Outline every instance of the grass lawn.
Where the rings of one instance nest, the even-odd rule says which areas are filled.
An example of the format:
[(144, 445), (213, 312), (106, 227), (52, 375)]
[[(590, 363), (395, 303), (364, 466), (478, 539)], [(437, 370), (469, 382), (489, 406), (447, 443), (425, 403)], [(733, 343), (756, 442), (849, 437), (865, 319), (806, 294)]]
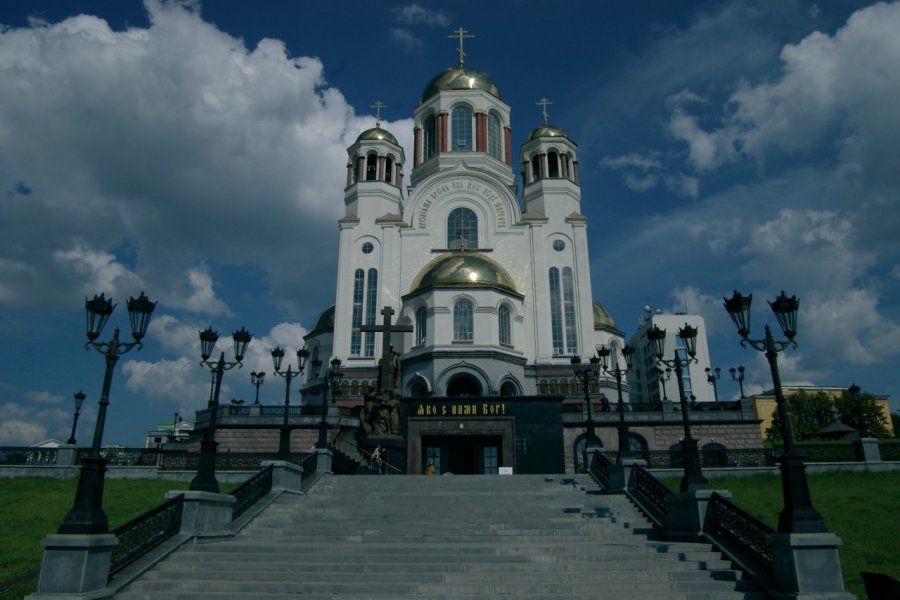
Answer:
[[(861, 598), (866, 598), (859, 571), (882, 572), (900, 580), (900, 516), (897, 512), (897, 503), (900, 498), (900, 472), (888, 473), (835, 473), (809, 474), (808, 479), (813, 505), (821, 514), (829, 530), (841, 537), (842, 543), (839, 549), (843, 575), (847, 589)], [(750, 477), (720, 477), (709, 479), (712, 489), (726, 489), (732, 492), (732, 501), (773, 527), (777, 527), (778, 516), (783, 506), (780, 475), (762, 475)], [(679, 479), (667, 478), (663, 482), (674, 490), (678, 489)]]
[[(35, 591), (42, 553), (41, 541), (45, 535), (55, 532), (74, 500), (77, 479), (59, 480), (44, 478), (11, 478), (0, 480), (0, 533), (0, 600), (18, 600)], [(165, 493), (170, 490), (187, 489), (189, 482), (154, 480), (105, 480), (103, 507), (112, 529), (165, 501)], [(11, 582), (21, 579), (13, 588), (6, 589)]]

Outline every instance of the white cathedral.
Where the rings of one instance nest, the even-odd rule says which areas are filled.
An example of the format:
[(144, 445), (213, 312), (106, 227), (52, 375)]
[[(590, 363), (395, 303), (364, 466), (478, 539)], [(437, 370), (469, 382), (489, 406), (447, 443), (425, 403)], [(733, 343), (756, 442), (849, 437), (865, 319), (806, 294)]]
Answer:
[[(332, 355), (342, 359), (346, 394), (356, 396), (373, 380), (382, 351), (382, 336), (362, 329), (380, 322), (383, 307), (393, 308), (398, 323), (412, 327), (412, 333), (392, 335), (391, 344), (402, 366), (401, 394), (408, 397), (517, 396), (567, 392), (572, 355), (593, 356), (599, 346), (623, 347), (623, 335), (608, 312), (592, 296), (586, 217), (581, 212), (577, 146), (562, 129), (548, 124), (545, 111), (544, 124), (530, 132), (514, 160), (510, 111), (494, 81), (486, 73), (464, 65), (462, 61), (428, 81), (416, 110), (412, 166), (404, 199), (406, 154), (393, 135), (379, 126), (363, 132), (348, 150), (345, 215), (339, 222), (339, 261), (335, 304), (321, 313), (305, 340), (311, 354), (326, 363)], [(520, 198), (513, 165), (520, 165), (524, 191)]]

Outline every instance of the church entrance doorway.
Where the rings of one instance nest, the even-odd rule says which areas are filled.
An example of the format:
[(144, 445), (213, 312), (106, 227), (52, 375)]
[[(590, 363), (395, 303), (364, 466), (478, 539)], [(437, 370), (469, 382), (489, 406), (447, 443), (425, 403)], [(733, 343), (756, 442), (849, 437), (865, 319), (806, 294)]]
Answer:
[(422, 446), (423, 452), (422, 463), (426, 468), (430, 464), (434, 465), (436, 474), (450, 473), (457, 474), (498, 474), (498, 468), (502, 463), (502, 435), (432, 435), (422, 437)]
[(451, 378), (447, 385), (447, 397), (454, 397), (467, 396), (472, 397), (480, 397), (482, 394), (482, 388), (480, 383), (477, 378), (469, 374), (459, 374)]

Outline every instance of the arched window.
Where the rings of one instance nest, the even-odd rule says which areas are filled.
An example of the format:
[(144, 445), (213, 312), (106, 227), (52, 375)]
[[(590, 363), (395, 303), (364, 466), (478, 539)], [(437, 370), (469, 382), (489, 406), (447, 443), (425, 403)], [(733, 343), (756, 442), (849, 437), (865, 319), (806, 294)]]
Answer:
[(531, 159), (531, 163), (532, 181), (536, 181), (541, 178), (540, 173), (540, 156), (536, 155)]
[(427, 328), (427, 309), (423, 307), (418, 309), (415, 316), (416, 342), (416, 346), (420, 346), (426, 344)]
[(706, 467), (723, 467), (728, 466), (727, 449), (723, 444), (715, 442), (711, 442), (704, 445), (701, 450), (702, 464)]
[(452, 135), (451, 136), (451, 151), (472, 151), (472, 110), (465, 106), (460, 106), (453, 109), (451, 116)]
[(474, 333), (474, 311), (472, 303), (467, 300), (460, 300), (454, 305), (453, 314), (453, 340), (456, 342), (469, 342), (473, 341)]
[(352, 329), (351, 334), (351, 343), (350, 354), (358, 356), (361, 352), (361, 333), (360, 329), (362, 324), (364, 293), (364, 284), (365, 274), (363, 269), (357, 269), (354, 274), (353, 299), (353, 304), (351, 322)]
[(559, 269), (555, 267), (550, 267), (549, 274), (550, 308), (551, 316), (551, 327), (553, 354), (557, 356), (564, 354), (563, 328), (562, 321), (561, 296), (560, 276)]
[[(370, 268), (368, 271), (368, 278), (366, 290), (366, 325), (376, 325), (376, 320), (378, 273), (376, 269)], [(374, 356), (375, 350), (375, 332), (367, 332), (365, 340), (365, 356), (370, 357)]]
[(423, 134), (423, 159), (428, 160), (436, 154), (437, 148), (437, 137), (436, 120), (434, 116), (430, 116), (424, 121)]
[(554, 151), (550, 151), (547, 156), (548, 156), (548, 177), (553, 178), (558, 178), (560, 175), (560, 169), (559, 158), (558, 154)]
[(490, 114), (488, 118), (488, 154), (502, 161), (502, 125), (498, 116), (494, 114)]
[(568, 354), (577, 354), (577, 333), (573, 273), (571, 268), (565, 267), (562, 272), (563, 294), (563, 308), (565, 320), (566, 349)]
[(447, 233), (448, 247), (457, 249), (459, 248), (474, 249), (478, 247), (478, 223), (477, 218), (474, 212), (467, 208), (460, 207), (453, 210), (448, 217), (447, 228)]
[(369, 154), (366, 158), (366, 181), (375, 181), (377, 177), (377, 155), (373, 154)]
[(511, 346), (510, 313), (509, 307), (505, 304), (504, 304), (499, 307), (498, 314), (499, 338), (499, 343), (502, 345)]
[(513, 381), (507, 380), (502, 383), (500, 389), (500, 396), (518, 396), (519, 392), (518, 387)]
[(367, 357), (374, 356), (375, 344), (375, 334), (371, 332), (366, 332), (364, 348), (361, 327), (365, 318), (365, 324), (374, 325), (377, 311), (378, 283), (378, 276), (377, 269), (368, 269), (368, 283), (366, 272), (362, 269), (357, 269), (354, 273), (353, 296), (351, 323), (351, 335), (350, 354), (354, 356), (361, 356), (364, 350)]
[(628, 439), (629, 451), (631, 454), (631, 458), (646, 460), (648, 460), (649, 456), (648, 445), (645, 439), (640, 435), (633, 432), (628, 432)]
[(384, 181), (387, 183), (393, 183), (393, 159), (390, 157), (386, 157), (385, 164), (385, 170)]

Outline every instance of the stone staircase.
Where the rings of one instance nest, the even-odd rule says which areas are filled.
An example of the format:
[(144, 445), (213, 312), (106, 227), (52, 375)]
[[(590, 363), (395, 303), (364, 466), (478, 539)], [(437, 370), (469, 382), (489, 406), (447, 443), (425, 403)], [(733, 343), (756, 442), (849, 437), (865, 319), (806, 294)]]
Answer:
[(287, 597), (365, 599), (408, 597), (433, 598), (534, 598), (753, 599), (766, 597), (707, 544), (655, 540), (650, 523), (623, 496), (601, 495), (587, 476), (517, 476), (326, 476), (305, 495), (281, 495), (231, 540), (185, 545), (114, 596), (120, 600), (254, 599)]

